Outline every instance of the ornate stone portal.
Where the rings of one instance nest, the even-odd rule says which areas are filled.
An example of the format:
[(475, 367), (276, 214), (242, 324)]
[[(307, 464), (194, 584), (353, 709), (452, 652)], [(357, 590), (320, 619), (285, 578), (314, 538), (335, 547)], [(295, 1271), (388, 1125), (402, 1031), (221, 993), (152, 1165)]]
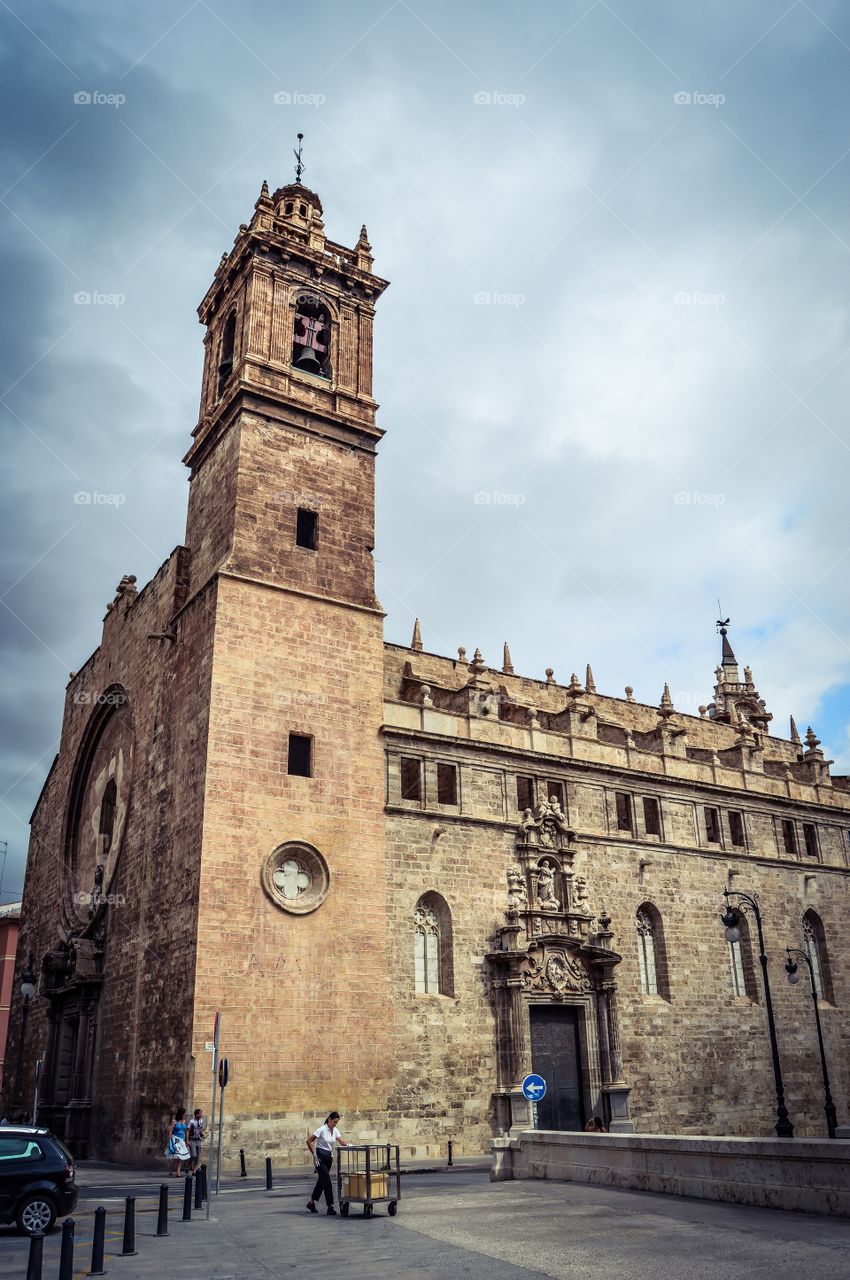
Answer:
[(516, 834), (516, 863), (507, 870), (506, 924), (499, 928), (488, 958), (496, 1016), (498, 1063), (497, 1113), (502, 1130), (528, 1123), (528, 1107), (521, 1093), (521, 1079), (532, 1070), (530, 1023), (532, 1006), (561, 1004), (578, 1008), (581, 1055), (581, 1089), (586, 1115), (601, 1114), (613, 1132), (634, 1132), (629, 1115), (629, 1087), (623, 1080), (614, 972), (621, 958), (611, 947), (610, 919), (603, 913), (597, 920), (589, 905), (589, 890), (585, 876), (575, 874), (575, 861), (582, 855), (557, 799), (551, 796), (534, 810), (526, 808)]

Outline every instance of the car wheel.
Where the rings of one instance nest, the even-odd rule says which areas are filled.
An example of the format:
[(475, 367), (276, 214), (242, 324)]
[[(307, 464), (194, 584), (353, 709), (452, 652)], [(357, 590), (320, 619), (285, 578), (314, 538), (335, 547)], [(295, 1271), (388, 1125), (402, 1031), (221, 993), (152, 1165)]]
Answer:
[(24, 1198), (18, 1206), (16, 1213), (16, 1220), (19, 1231), (29, 1236), (40, 1232), (45, 1234), (50, 1231), (54, 1224), (57, 1216), (57, 1208), (50, 1196), (39, 1192), (33, 1192)]

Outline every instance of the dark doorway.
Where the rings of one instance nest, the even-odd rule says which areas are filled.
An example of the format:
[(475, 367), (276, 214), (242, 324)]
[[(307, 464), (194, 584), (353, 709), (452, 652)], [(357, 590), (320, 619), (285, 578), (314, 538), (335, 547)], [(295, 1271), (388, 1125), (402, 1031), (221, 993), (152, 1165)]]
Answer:
[(532, 1070), (546, 1080), (547, 1092), (543, 1100), (537, 1104), (538, 1111), (537, 1128), (545, 1130), (582, 1130), (585, 1122), (581, 1076), (581, 1060), (578, 1024), (579, 1012), (577, 1008), (551, 1006), (532, 1006), (530, 1010), (531, 1026)]

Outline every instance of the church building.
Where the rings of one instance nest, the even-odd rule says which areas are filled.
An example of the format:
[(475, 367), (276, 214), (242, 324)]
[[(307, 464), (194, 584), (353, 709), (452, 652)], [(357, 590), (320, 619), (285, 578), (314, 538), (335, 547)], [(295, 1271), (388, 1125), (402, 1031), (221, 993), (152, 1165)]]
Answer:
[[(779, 736), (748, 667), (740, 668), (723, 624), (719, 666), (699, 715), (680, 713), (665, 687), (656, 706), (598, 690), (592, 674), (534, 679), (515, 672), (510, 654), (431, 653), (417, 623), (409, 646), (386, 643), (374, 578), (375, 461), (382, 434), (372, 387), (373, 320), (387, 281), (376, 275), (365, 226), (352, 249), (326, 238), (321, 199), (298, 180), (272, 193), (264, 182), (252, 216), (221, 260), (199, 310), (206, 350), (198, 421), (185, 459), (190, 484), (185, 538), (143, 588), (127, 573), (106, 608), (101, 644), (67, 684), (60, 748), (33, 813), (7, 1063), (15, 1063), (23, 1026), (21, 1100), (32, 1098), (36, 1059), (43, 1060), (38, 1117), (82, 1156), (160, 1156), (174, 1107), (210, 1106), (214, 1015), (231, 1069), (225, 1104), (225, 1151), (301, 1164), (307, 1131), (334, 1108), (349, 1139), (400, 1142), (404, 1156), (486, 1152), (492, 1137), (529, 1118), (519, 1085), (534, 1070), (549, 1086), (536, 1111), (540, 1128), (577, 1130), (596, 1114), (616, 1132), (772, 1134), (777, 1111), (757, 924), (763, 929), (787, 1112), (796, 1135), (825, 1133), (823, 1087), (808, 982), (786, 982), (786, 946), (809, 957), (840, 1121), (850, 1100), (850, 779), (832, 776), (816, 734)], [(24, 1020), (18, 987), (28, 965), (38, 984)], [(733, 942), (724, 937), (725, 891), (741, 910)]]

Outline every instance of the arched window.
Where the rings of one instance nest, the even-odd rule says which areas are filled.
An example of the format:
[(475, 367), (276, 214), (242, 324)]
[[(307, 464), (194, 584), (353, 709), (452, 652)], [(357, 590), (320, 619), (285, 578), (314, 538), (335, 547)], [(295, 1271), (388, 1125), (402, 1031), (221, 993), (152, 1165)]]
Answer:
[(745, 997), (755, 1002), (758, 998), (758, 988), (756, 982), (748, 926), (744, 914), (740, 913), (738, 923), (740, 936), (739, 940), (728, 944), (730, 967), (733, 991), (736, 997)]
[(236, 313), (234, 309), (226, 319), (222, 334), (220, 357), (218, 371), (218, 382), (217, 395), (220, 397), (233, 369), (236, 328)]
[(117, 787), (114, 777), (108, 781), (103, 794), (100, 810), (99, 825), (99, 839), (98, 860), (102, 862), (107, 858), (113, 841), (117, 798)]
[(646, 995), (658, 995), (669, 999), (666, 959), (660, 914), (652, 904), (645, 903), (636, 912), (636, 924), (641, 992)]
[(815, 988), (818, 998), (834, 1003), (834, 999), (828, 955), (826, 947), (823, 925), (819, 916), (814, 910), (808, 909), (803, 918), (803, 932), (806, 950), (812, 966)]
[(417, 993), (453, 995), (453, 971), (451, 913), (445, 900), (438, 893), (430, 892), (422, 896), (417, 903), (414, 914), (414, 986)]
[(291, 363), (298, 370), (329, 378), (331, 374), (331, 355), (330, 351), (331, 333), (330, 315), (323, 303), (316, 297), (306, 295), (298, 298), (296, 306)]

